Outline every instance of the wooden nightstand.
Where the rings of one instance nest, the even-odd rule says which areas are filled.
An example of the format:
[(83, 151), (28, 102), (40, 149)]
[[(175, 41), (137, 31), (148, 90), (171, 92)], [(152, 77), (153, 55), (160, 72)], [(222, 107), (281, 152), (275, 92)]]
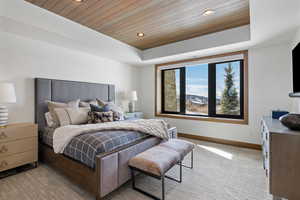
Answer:
[(37, 167), (38, 155), (38, 133), (36, 124), (28, 123), (21, 123), (17, 124), (12, 124), (0, 129), (0, 172), (20, 166), (27, 164), (32, 163)]
[(129, 120), (142, 119), (143, 117), (143, 113), (141, 112), (134, 112), (130, 113), (128, 112), (124, 114), (124, 116), (125, 120)]

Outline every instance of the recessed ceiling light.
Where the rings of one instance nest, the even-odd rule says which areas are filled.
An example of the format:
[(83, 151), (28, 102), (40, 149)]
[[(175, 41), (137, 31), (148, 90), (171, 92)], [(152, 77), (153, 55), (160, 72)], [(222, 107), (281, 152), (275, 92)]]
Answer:
[(207, 16), (215, 14), (216, 11), (211, 9), (208, 9), (204, 11), (202, 15), (205, 16)]
[(83, 2), (83, 0), (73, 0), (76, 2)]
[(136, 36), (140, 37), (144, 37), (146, 35), (142, 32), (140, 32), (136, 34), (138, 35)]

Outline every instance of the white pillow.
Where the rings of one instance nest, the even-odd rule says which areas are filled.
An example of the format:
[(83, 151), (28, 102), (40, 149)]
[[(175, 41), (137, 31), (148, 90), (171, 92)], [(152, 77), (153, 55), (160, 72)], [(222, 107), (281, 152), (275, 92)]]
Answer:
[(57, 108), (53, 110), (55, 111), (55, 112), (60, 124), (60, 126), (73, 125), (86, 124), (88, 120), (88, 113), (90, 110), (90, 108)]
[(50, 101), (47, 100), (46, 102), (48, 106), (48, 109), (50, 113), (52, 116), (52, 118), (55, 124), (54, 126), (57, 127), (59, 126), (59, 122), (58, 118), (55, 113), (54, 109), (59, 108), (65, 108), (70, 107), (75, 108), (79, 108), (79, 105), (80, 99), (75, 100), (70, 102), (65, 103)]
[(45, 118), (47, 126), (51, 128), (54, 127), (55, 127), (55, 123), (50, 112), (46, 112), (45, 114)]
[(54, 110), (55, 114), (57, 117), (59, 124), (59, 126), (63, 126), (70, 125), (71, 123), (70, 117), (69, 116), (65, 108), (55, 108)]
[(66, 108), (66, 110), (70, 118), (71, 124), (86, 124), (88, 120), (88, 113), (90, 110), (90, 108), (88, 107), (84, 107), (82, 108), (75, 109), (73, 108)]

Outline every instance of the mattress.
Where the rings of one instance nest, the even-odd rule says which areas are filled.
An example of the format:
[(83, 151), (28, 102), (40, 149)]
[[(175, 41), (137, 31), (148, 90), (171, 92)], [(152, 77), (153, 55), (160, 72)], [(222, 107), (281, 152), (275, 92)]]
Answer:
[[(102, 131), (100, 132), (86, 133), (77, 136), (73, 138), (64, 150), (63, 154), (88, 166), (88, 167), (95, 168), (95, 161), (96, 155), (112, 151), (138, 141), (147, 137), (153, 137), (146, 134), (134, 131)], [(51, 147), (53, 146), (53, 136), (55, 129), (46, 128), (42, 136), (42, 141), (46, 144)]]

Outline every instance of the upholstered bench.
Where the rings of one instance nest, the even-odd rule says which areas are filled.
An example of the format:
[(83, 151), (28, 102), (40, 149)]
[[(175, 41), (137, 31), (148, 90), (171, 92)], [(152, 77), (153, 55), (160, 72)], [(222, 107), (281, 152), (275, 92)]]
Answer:
[[(131, 170), (132, 178), (132, 185), (133, 189), (138, 191), (142, 193), (155, 199), (160, 199), (155, 196), (141, 189), (136, 187), (135, 182), (135, 172), (137, 171), (160, 180), (162, 181), (162, 200), (166, 199), (165, 198), (165, 178), (167, 178), (180, 183), (182, 182), (182, 167), (185, 165), (182, 165), (182, 161), (187, 154), (193, 151), (194, 147), (193, 143), (182, 140), (176, 139), (171, 139), (168, 141), (160, 144), (145, 151), (130, 159), (129, 166)], [(168, 176), (166, 174), (174, 165), (178, 164), (180, 168), (180, 176), (179, 180)], [(193, 155), (191, 158), (191, 169), (193, 166)]]
[(190, 153), (191, 157), (190, 162), (191, 162), (190, 166), (187, 166), (182, 164), (182, 166), (193, 169), (193, 150), (195, 146), (193, 143), (184, 140), (178, 139), (171, 139), (166, 142), (159, 144), (162, 146), (172, 149), (176, 151), (180, 154), (181, 162), (186, 156), (186, 155)]

